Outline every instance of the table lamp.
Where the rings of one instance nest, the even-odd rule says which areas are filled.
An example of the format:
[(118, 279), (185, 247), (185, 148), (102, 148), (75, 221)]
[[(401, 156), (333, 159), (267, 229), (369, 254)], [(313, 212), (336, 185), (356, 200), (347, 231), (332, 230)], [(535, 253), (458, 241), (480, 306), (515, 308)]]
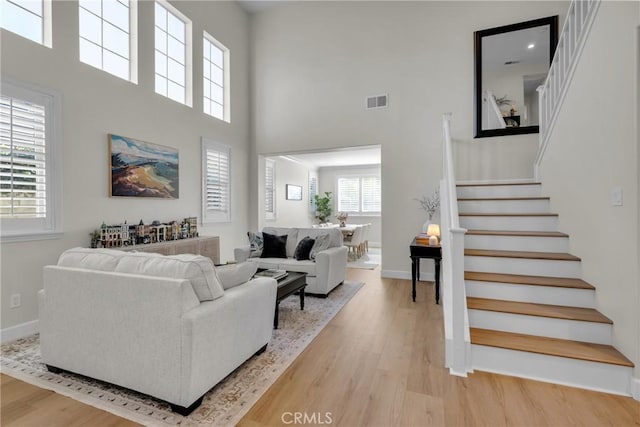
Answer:
[(427, 233), (428, 237), (429, 235), (429, 245), (432, 246), (438, 245), (440, 234), (440, 228), (438, 224), (429, 224), (428, 226)]

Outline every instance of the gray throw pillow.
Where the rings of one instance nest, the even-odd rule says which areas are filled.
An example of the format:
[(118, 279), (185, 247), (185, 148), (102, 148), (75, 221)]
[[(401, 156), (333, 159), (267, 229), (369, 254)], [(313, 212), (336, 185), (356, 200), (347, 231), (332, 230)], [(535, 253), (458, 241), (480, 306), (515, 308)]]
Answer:
[(314, 261), (318, 253), (327, 249), (328, 249), (331, 242), (330, 235), (328, 234), (321, 234), (316, 237), (313, 247), (312, 247), (309, 255), (309, 259)]
[(247, 233), (250, 245), (250, 253), (249, 257), (260, 257), (262, 253), (264, 244), (263, 243), (263, 237), (261, 232), (256, 233), (249, 231)]
[(258, 267), (257, 263), (253, 262), (244, 262), (236, 264), (229, 264), (216, 267), (217, 274), (224, 289), (226, 290), (247, 282), (251, 279), (256, 272)]

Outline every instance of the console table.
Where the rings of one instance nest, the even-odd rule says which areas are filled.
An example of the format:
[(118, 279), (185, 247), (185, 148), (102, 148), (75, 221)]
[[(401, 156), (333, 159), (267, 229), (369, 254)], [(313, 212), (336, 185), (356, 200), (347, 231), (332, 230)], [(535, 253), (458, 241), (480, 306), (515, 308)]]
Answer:
[(210, 258), (216, 265), (220, 263), (220, 245), (218, 236), (201, 236), (193, 238), (166, 241), (156, 243), (132, 245), (111, 248), (124, 251), (133, 251), (154, 253), (158, 253), (164, 255), (191, 254), (202, 255)]
[(420, 270), (420, 258), (429, 258), (434, 260), (435, 266), (435, 296), (436, 304), (439, 304), (440, 290), (440, 264), (442, 257), (440, 245), (432, 246), (417, 243), (415, 237), (410, 245), (410, 256), (412, 263), (412, 298), (415, 303), (416, 296), (416, 281), (419, 280)]

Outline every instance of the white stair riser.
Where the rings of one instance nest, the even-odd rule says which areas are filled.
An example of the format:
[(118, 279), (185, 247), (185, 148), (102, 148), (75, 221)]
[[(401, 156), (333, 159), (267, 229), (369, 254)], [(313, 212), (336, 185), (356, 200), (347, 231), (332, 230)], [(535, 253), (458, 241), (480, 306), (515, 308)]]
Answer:
[(483, 310), (469, 309), (469, 323), (471, 327), (540, 336), (592, 343), (612, 345), (612, 325), (608, 324), (543, 317)]
[(465, 248), (474, 249), (482, 249), (520, 251), (549, 252), (559, 252), (564, 253), (569, 252), (569, 239), (565, 237), (510, 236), (486, 235), (477, 235), (465, 234)]
[(466, 295), (472, 297), (532, 303), (558, 305), (574, 307), (595, 308), (595, 291), (588, 289), (565, 288), (561, 287), (528, 285), (479, 281), (465, 280), (466, 290)]
[(579, 261), (566, 261), (548, 260), (493, 257), (479, 256), (471, 256), (465, 255), (465, 271), (470, 271), (538, 276), (553, 277), (580, 278), (581, 272), (581, 265)]
[(533, 200), (505, 200), (501, 201), (497, 200), (464, 200), (458, 201), (458, 208), (459, 212), (478, 213), (493, 213), (497, 212), (502, 213), (546, 213), (550, 212), (549, 199), (535, 199)]
[(632, 368), (621, 366), (539, 354), (498, 348), (472, 344), (472, 365), (473, 369), (565, 385), (623, 395), (630, 395), (629, 385), (633, 372)]
[(538, 184), (528, 184), (526, 185), (502, 185), (480, 186), (465, 186), (457, 187), (456, 192), (458, 198), (483, 198), (506, 197), (539, 197), (541, 193), (541, 186)]
[(475, 230), (492, 230), (515, 231), (557, 231), (558, 225), (558, 216), (460, 216), (460, 224), (463, 228)]

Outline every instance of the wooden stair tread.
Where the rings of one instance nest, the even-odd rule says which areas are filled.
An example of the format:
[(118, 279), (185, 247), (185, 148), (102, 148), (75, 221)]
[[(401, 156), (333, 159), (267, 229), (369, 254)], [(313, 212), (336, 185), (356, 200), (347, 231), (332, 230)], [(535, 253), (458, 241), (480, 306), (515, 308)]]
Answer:
[(527, 197), (524, 196), (520, 197), (494, 197), (486, 198), (488, 197), (472, 198), (458, 198), (457, 201), (518, 201), (525, 200), (523, 201), (536, 200), (550, 200), (550, 197), (537, 196), (533, 196)]
[(524, 315), (570, 320), (598, 323), (613, 324), (611, 320), (596, 310), (591, 308), (561, 306), (545, 304), (531, 303), (471, 297), (467, 297), (467, 305), (469, 309), (481, 310)]
[(527, 285), (558, 287), (582, 289), (594, 290), (596, 288), (581, 279), (571, 278), (536, 276), (521, 275), (494, 273), (478, 272), (465, 271), (464, 280), (470, 280), (488, 282), (509, 283)]
[(479, 216), (486, 217), (490, 216), (507, 217), (556, 217), (559, 215), (555, 213), (538, 213), (534, 212), (528, 213), (503, 213), (499, 212), (485, 213), (481, 213), (463, 212), (458, 214), (461, 216)]
[(635, 367), (632, 362), (612, 346), (606, 345), (529, 335), (475, 328), (470, 328), (470, 335), (472, 344), (550, 355), (629, 367)]
[(580, 258), (567, 253), (551, 252), (516, 251), (496, 250), (474, 249), (464, 249), (464, 255), (468, 256), (503, 257), (510, 258), (539, 259), (544, 260), (575, 261), (580, 261)]
[(510, 183), (489, 183), (467, 184), (456, 184), (456, 187), (477, 187), (484, 186), (482, 187), (493, 186), (508, 186), (531, 185), (541, 185), (541, 183), (539, 182), (514, 182)]
[(552, 231), (538, 231), (498, 230), (467, 230), (466, 235), (485, 235), (508, 236), (538, 237), (568, 237), (570, 236), (562, 232)]

